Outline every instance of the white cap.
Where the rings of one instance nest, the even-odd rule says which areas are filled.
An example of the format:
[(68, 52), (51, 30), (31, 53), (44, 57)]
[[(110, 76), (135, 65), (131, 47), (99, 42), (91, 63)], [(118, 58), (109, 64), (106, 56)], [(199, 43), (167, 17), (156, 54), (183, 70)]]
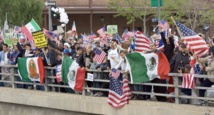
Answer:
[(70, 47), (70, 45), (68, 43), (64, 43), (64, 45), (68, 47), (69, 49)]

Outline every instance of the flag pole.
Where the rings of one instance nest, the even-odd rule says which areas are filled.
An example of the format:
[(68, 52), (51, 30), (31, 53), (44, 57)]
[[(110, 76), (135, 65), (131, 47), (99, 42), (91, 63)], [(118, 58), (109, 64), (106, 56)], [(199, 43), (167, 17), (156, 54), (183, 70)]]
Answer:
[(170, 19), (171, 18), (176, 27), (180, 37), (182, 38), (183, 36), (181, 32), (180, 31), (180, 30), (177, 25), (173, 17), (171, 15)]

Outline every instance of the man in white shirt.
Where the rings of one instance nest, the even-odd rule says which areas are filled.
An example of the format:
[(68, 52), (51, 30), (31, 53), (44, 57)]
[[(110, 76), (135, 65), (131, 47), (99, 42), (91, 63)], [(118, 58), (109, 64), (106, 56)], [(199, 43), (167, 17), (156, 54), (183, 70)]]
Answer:
[(117, 48), (117, 44), (115, 43), (119, 42), (115, 39), (112, 39), (111, 44), (111, 48), (108, 53), (108, 59), (107, 57), (108, 61), (108, 68), (110, 69), (111, 67), (111, 69), (115, 68), (115, 67), (119, 62), (120, 58), (119, 54), (119, 50)]

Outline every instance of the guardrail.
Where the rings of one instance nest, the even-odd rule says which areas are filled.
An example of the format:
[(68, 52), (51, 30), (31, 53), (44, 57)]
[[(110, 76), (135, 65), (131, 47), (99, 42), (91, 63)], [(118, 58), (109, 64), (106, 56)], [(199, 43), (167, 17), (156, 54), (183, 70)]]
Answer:
[[(132, 91), (133, 94), (138, 94), (158, 96), (163, 96), (170, 97), (175, 99), (175, 103), (178, 104), (180, 103), (180, 99), (184, 98), (186, 99), (190, 99), (195, 101), (199, 99), (201, 99), (207, 101), (214, 101), (214, 98), (204, 97), (199, 97), (196, 95), (189, 96), (183, 95), (181, 95), (180, 90), (180, 88), (182, 88), (181, 84), (179, 81), (179, 77), (182, 77), (182, 74), (174, 73), (169, 73), (169, 76), (173, 76), (174, 82), (174, 84), (169, 84), (151, 83), (144, 83), (132, 84), (135, 85), (142, 85), (155, 86), (174, 87), (174, 95), (172, 94), (164, 94), (160, 93), (136, 91)], [(9, 84), (10, 84), (9, 88), (10, 87), (14, 89), (17, 88), (17, 84), (28, 85), (34, 86), (33, 87), (33, 89), (36, 90), (36, 86), (41, 86), (42, 85), (40, 83), (33, 82), (29, 82), (17, 81), (17, 79), (19, 76), (17, 69), (17, 66), (13, 65), (0, 65), (1, 70), (4, 68), (10, 68), (10, 73), (2, 73), (2, 70), (0, 74), (2, 76), (11, 76), (9, 77), (13, 79), (7, 80), (0, 80), (0, 83)], [(71, 88), (67, 85), (63, 84), (54, 84), (51, 82), (50, 84), (50, 81), (54, 81), (56, 78), (53, 74), (56, 68), (54, 67), (45, 67), (45, 74), (46, 72), (44, 84), (42, 84), (43, 87), (44, 85), (45, 90), (44, 91), (48, 92), (56, 88)], [(85, 85), (83, 89), (82, 95), (85, 96), (87, 95), (87, 90), (100, 91), (108, 91), (108, 89), (100, 88), (87, 87), (86, 82), (89, 80), (85, 79)], [(193, 90), (192, 88), (192, 94), (196, 94), (198, 89), (206, 89), (204, 90), (213, 89), (214, 91), (214, 88), (203, 87), (195, 86)], [(214, 76), (200, 75), (195, 75), (195, 78), (213, 78)], [(109, 83), (109, 80), (98, 79), (94, 79), (94, 82), (98, 82)], [(87, 70), (87, 72), (104, 72), (108, 73), (110, 71), (103, 71), (91, 70)]]

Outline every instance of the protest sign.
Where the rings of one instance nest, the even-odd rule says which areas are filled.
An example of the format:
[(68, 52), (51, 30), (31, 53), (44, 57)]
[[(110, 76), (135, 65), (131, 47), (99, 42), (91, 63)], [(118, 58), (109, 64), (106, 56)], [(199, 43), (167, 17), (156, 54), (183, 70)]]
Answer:
[(33, 34), (33, 36), (34, 42), (37, 48), (40, 48), (47, 47), (47, 43), (44, 33), (42, 31), (38, 31), (36, 32), (31, 33)]
[(107, 25), (107, 33), (110, 34), (114, 34), (118, 33), (117, 25)]
[(8, 46), (12, 46), (12, 40), (14, 40), (14, 45), (16, 45), (18, 40), (17, 38), (13, 36), (13, 33), (5, 33), (4, 40), (4, 41)]
[(94, 78), (93, 74), (89, 73), (87, 73), (87, 80), (89, 81), (93, 81), (94, 79)]

